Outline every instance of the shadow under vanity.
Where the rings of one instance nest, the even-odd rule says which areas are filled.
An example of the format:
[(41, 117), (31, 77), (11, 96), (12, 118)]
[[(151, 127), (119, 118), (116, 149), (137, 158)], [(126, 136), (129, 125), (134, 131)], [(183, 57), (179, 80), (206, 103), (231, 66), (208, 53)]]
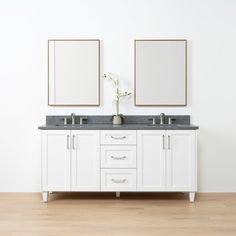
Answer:
[[(70, 191), (81, 192), (116, 192), (116, 196), (120, 196), (120, 192), (189, 192), (189, 198), (190, 202), (194, 202), (195, 193), (197, 190), (197, 132), (198, 127), (190, 124), (190, 116), (182, 116), (175, 115), (164, 117), (164, 124), (160, 124), (161, 116), (123, 116), (123, 125), (112, 125), (112, 116), (74, 116), (75, 124), (72, 125), (71, 116), (47, 116), (45, 125), (38, 127), (41, 131), (42, 151), (42, 187), (43, 201), (47, 203), (49, 192), (66, 192)], [(80, 123), (82, 117), (86, 118), (83, 124)], [(66, 117), (69, 124), (63, 124)], [(172, 117), (172, 124), (167, 123)]]

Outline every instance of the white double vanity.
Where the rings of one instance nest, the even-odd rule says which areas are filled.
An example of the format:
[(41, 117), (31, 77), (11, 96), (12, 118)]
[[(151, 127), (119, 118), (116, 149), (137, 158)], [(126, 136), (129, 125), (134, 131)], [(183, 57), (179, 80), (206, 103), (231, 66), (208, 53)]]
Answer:
[[(47, 203), (49, 192), (116, 192), (116, 196), (120, 196), (120, 192), (188, 192), (190, 202), (194, 202), (195, 194), (197, 190), (197, 126), (190, 125), (190, 116), (172, 116), (166, 117), (152, 116), (152, 125), (147, 116), (129, 116), (121, 117), (119, 110), (119, 98), (131, 94), (126, 92), (121, 93), (118, 87), (120, 80), (110, 77), (116, 87), (115, 99), (116, 103), (116, 118), (119, 118), (119, 124), (123, 121), (121, 125), (112, 125), (112, 116), (90, 116), (84, 125), (82, 116), (78, 117), (55, 116), (47, 117), (46, 125), (38, 127), (41, 131), (42, 163), (42, 187), (43, 201)], [(144, 40), (134, 40), (134, 102), (136, 106), (187, 106), (187, 39), (156, 39)], [(48, 106), (100, 106), (100, 40), (96, 39), (87, 40), (77, 39), (57, 39), (48, 41)]]
[(119, 126), (115, 126), (111, 124), (87, 124), (82, 126), (78, 125), (47, 125), (39, 127), (41, 129), (42, 145), (42, 187), (43, 201), (47, 203), (49, 192), (116, 192), (117, 196), (122, 192), (188, 192), (190, 202), (194, 201), (195, 194), (197, 190), (197, 157), (196, 130), (198, 127), (190, 125), (162, 125), (134, 124), (126, 124)]

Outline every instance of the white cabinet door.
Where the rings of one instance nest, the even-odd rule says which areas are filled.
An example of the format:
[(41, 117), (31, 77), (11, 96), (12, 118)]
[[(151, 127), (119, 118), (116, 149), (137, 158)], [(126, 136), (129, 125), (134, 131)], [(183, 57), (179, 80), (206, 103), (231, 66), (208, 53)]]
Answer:
[(70, 191), (70, 151), (71, 153), (70, 146), (70, 131), (66, 130), (48, 130), (42, 132), (42, 191)]
[(187, 130), (174, 130), (172, 131), (168, 130), (167, 133), (167, 191), (196, 191), (196, 135), (195, 131)]
[(72, 191), (100, 191), (100, 168), (99, 164), (100, 154), (100, 144), (99, 131), (89, 130), (81, 130), (77, 131), (72, 131), (71, 135), (72, 141)]
[(142, 131), (137, 131), (137, 187), (138, 191), (161, 191), (165, 190), (165, 130), (144, 130)]

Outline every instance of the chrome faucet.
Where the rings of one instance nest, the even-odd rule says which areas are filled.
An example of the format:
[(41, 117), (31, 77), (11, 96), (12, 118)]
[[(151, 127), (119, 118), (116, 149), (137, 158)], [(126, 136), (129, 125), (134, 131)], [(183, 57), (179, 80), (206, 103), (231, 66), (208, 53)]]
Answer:
[(160, 115), (160, 123), (162, 126), (165, 122), (165, 115), (166, 114), (162, 113)]
[(75, 113), (71, 113), (71, 124), (74, 125), (75, 125)]

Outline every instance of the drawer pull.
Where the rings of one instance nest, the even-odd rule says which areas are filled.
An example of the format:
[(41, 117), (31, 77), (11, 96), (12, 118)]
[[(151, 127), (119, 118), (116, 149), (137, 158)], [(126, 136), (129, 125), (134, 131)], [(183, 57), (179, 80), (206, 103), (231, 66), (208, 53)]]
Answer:
[(119, 136), (121, 137), (115, 136), (111, 136), (112, 139), (116, 139), (119, 140), (127, 138), (125, 137), (127, 136)]
[(68, 134), (67, 137), (67, 148), (69, 151), (70, 147), (70, 143), (68, 142), (70, 142), (69, 138), (70, 140), (70, 136)]
[(122, 183), (126, 182), (127, 179), (113, 179), (111, 180), (115, 183)]
[(73, 149), (75, 149), (75, 135), (73, 135)]
[(165, 135), (162, 135), (163, 139), (163, 149), (165, 149)]
[(170, 144), (170, 135), (168, 135), (168, 149), (170, 150), (171, 149)]
[(126, 156), (111, 156), (112, 159), (117, 160), (123, 160), (127, 158)]

